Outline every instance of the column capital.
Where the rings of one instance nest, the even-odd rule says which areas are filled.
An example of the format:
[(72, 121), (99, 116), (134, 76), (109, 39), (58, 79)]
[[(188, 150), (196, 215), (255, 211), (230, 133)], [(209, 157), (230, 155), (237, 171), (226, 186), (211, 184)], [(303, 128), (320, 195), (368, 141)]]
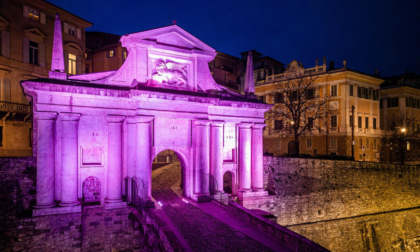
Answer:
[(243, 128), (247, 129), (252, 127), (254, 125), (251, 123), (243, 122), (245, 123), (240, 123), (238, 124), (239, 128)]
[(222, 126), (226, 123), (223, 121), (212, 121), (211, 124), (212, 127), (224, 127)]
[(194, 124), (197, 126), (209, 126), (212, 121), (203, 119), (204, 120), (199, 119), (198, 120), (194, 120)]
[(35, 112), (34, 114), (34, 118), (37, 120), (53, 120), (57, 118), (57, 114), (59, 113), (56, 112)]
[(106, 118), (107, 122), (110, 123), (122, 123), (124, 121), (125, 117), (126, 116), (118, 115), (107, 115)]
[(58, 118), (63, 121), (78, 121), (80, 118), (81, 114), (79, 113), (73, 113), (63, 112), (58, 115)]
[(255, 124), (253, 125), (252, 126), (253, 131), (254, 130), (262, 129), (267, 125), (265, 124)]
[(131, 124), (140, 123), (147, 123), (151, 122), (154, 118), (154, 116), (144, 115), (135, 115), (137, 116), (132, 116), (126, 117), (127, 123)]

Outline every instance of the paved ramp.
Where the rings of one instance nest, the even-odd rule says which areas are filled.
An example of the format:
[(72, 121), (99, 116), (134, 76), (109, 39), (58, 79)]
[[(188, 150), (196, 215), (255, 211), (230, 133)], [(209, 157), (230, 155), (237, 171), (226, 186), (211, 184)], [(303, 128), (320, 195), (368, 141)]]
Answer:
[(163, 205), (156, 204), (157, 208), (156, 211), (163, 211), (159, 214), (165, 217), (165, 221), (174, 229), (174, 233), (180, 240), (185, 250), (196, 251), (288, 251), (285, 246), (270, 236), (259, 231), (247, 223), (235, 217), (220, 204), (212, 202), (196, 204), (192, 202), (183, 200), (179, 195), (182, 192), (178, 186), (180, 179), (180, 170), (179, 163), (175, 163), (155, 170), (152, 174), (152, 197)]

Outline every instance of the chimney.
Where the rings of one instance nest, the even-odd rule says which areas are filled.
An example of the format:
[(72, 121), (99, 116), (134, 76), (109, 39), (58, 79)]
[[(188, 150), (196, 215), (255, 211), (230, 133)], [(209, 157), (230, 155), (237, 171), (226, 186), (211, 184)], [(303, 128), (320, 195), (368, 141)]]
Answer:
[(323, 65), (326, 66), (326, 57), (324, 55), (323, 60)]
[(332, 70), (335, 69), (335, 62), (333, 61), (331, 61), (329, 62), (329, 66), (328, 70)]
[(316, 66), (318, 66), (318, 58), (316, 58)]
[(63, 71), (65, 70), (64, 63), (63, 44), (62, 42), (61, 23), (59, 14), (56, 14), (55, 17), (54, 33), (53, 44), (52, 52), (51, 71), (49, 72), (49, 76), (50, 78), (59, 79), (67, 79), (67, 74)]
[(244, 89), (245, 95), (249, 96), (249, 94), (253, 94), (255, 92), (254, 73), (253, 64), (253, 60), (252, 51), (250, 51), (248, 52), (247, 63), (245, 79), (245, 85)]

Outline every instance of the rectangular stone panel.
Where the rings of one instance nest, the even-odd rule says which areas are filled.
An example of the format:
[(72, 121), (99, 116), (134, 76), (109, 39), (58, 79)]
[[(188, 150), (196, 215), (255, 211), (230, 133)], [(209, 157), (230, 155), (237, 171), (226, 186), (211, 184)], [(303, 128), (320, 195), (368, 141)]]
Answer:
[(155, 134), (155, 146), (180, 147), (190, 147), (190, 141), (191, 143), (190, 134), (190, 124), (191, 126), (190, 120), (181, 119), (161, 118), (155, 118), (155, 126), (154, 130)]
[(102, 147), (100, 146), (84, 146), (86, 147), (82, 147), (82, 165), (87, 166), (101, 166), (102, 164)]

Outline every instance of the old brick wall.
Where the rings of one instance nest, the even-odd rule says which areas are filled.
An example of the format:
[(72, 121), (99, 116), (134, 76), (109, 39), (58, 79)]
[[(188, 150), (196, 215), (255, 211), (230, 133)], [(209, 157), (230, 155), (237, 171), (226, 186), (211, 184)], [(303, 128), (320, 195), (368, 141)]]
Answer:
[[(379, 247), (390, 249), (392, 244), (398, 243), (395, 237), (399, 235), (405, 244), (413, 240), (420, 232), (419, 228), (420, 224), (418, 218), (413, 218), (420, 208), (420, 167), (409, 166), (399, 167), (387, 164), (311, 159), (264, 157), (265, 179), (266, 187), (276, 195), (245, 202), (247, 208), (257, 208), (271, 212), (277, 216), (279, 224), (284, 225), (316, 242), (334, 251), (367, 251), (368, 246), (361, 232), (363, 223), (378, 219), (378, 222), (373, 225), (378, 227), (372, 229), (370, 224), (364, 228), (370, 238), (374, 235), (383, 237), (377, 240)], [(389, 229), (398, 231), (392, 237), (388, 232), (380, 231)], [(415, 225), (406, 225), (405, 222), (413, 222)], [(392, 214), (388, 219), (387, 213)], [(389, 221), (394, 218), (396, 222)]]

